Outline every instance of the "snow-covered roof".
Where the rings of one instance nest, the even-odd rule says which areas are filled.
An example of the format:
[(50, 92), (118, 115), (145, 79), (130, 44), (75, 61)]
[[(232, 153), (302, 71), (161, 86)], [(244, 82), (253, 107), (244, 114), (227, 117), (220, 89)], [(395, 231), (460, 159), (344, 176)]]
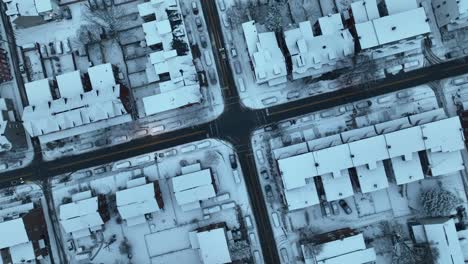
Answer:
[[(9, 121), (15, 121), (16, 119), (15, 120), (13, 109), (10, 108), (13, 106), (9, 106), (8, 101), (11, 99), (1, 98), (0, 97), (0, 153), (3, 152), (8, 151), (12, 149), (12, 144), (5, 134), (6, 129), (8, 125)], [(6, 115), (1, 114), (2, 113), (6, 113)]]
[(354, 54), (354, 40), (349, 30), (340, 30), (317, 36), (313, 35), (312, 27), (310, 21), (300, 22), (298, 28), (292, 29), (284, 32), (286, 45), (290, 54), (293, 68), (293, 79), (301, 78), (313, 75), (319, 75), (335, 69), (337, 62), (350, 55)]
[(154, 21), (143, 23), (142, 27), (145, 34), (145, 37), (147, 46), (151, 46), (153, 45), (162, 43), (165, 38), (168, 38), (173, 39), (171, 26), (169, 20), (165, 19), (167, 20), (158, 21)]
[(337, 177), (331, 174), (332, 173), (325, 174), (321, 176), (323, 187), (327, 201), (333, 201), (346, 198), (354, 195), (353, 187), (350, 178), (348, 170), (342, 170), (340, 177)]
[(422, 131), (423, 136), (426, 149), (432, 152), (449, 152), (464, 149), (465, 145), (464, 141), (463, 134), (459, 117), (453, 117), (445, 119), (425, 124), (420, 126)]
[(380, 17), (379, 11), (378, 9), (376, 0), (362, 0), (351, 3), (351, 8), (353, 16), (355, 23), (361, 23), (375, 19)]
[(350, 150), (348, 144), (343, 144), (341, 145), (335, 146), (323, 149), (313, 152), (314, 159), (317, 166), (317, 173), (320, 175), (331, 173), (333, 177), (342, 177), (342, 171), (347, 169), (353, 167)]
[[(428, 33), (431, 31), (429, 25), (425, 11), (423, 7), (379, 18), (369, 21), (356, 24), (356, 30), (361, 48), (365, 49), (379, 46)], [(411, 27), (407, 25), (411, 23)]]
[(434, 0), (431, 1), (435, 17), (437, 21), (438, 27), (442, 27), (454, 22), (461, 17), (465, 16), (468, 10), (468, 0)]
[(418, 8), (417, 0), (385, 0), (385, 4), (389, 15), (396, 14), (410, 10)]
[[(417, 243), (429, 242), (431, 247), (437, 250), (438, 257), (435, 263), (439, 264), (452, 263), (464, 263), (465, 260), (455, 226), (454, 220), (451, 218), (435, 218), (421, 221), (422, 226), (424, 230), (424, 234), (420, 234), (423, 236), (415, 236)], [(412, 230), (418, 229), (421, 225), (414, 225)]]
[(277, 160), (280, 173), (282, 177), (284, 188), (288, 190), (304, 186), (306, 184), (305, 179), (314, 177), (318, 175), (316, 167), (314, 166), (315, 160), (312, 152), (294, 156), (283, 159)]
[(159, 208), (155, 196), (155, 191), (153, 182), (143, 185), (119, 191), (116, 194), (116, 198), (117, 208), (122, 219), (126, 220), (132, 218), (159, 211)]
[(331, 14), (327, 16), (321, 17), (318, 20), (322, 34), (323, 35), (327, 35), (334, 34), (339, 32), (344, 28), (343, 25), (341, 15), (340, 13), (334, 13), (336, 14)]
[(43, 103), (46, 103), (53, 100), (50, 88), (49, 80), (46, 78), (47, 79), (43, 79), (27, 83), (25, 83), (25, 87), (26, 93), (29, 103), (29, 105), (35, 105)]
[(411, 127), (409, 128), (403, 129), (385, 134), (384, 135), (386, 141), (388, 153), (391, 158), (402, 156), (407, 156), (407, 160), (411, 158), (412, 154), (425, 149), (421, 128), (419, 127)]
[(197, 85), (191, 85), (189, 86), (184, 86), (180, 88), (166, 92), (149, 96), (142, 99), (143, 101), (144, 109), (147, 116), (156, 114), (175, 109), (189, 105), (193, 104), (200, 103), (202, 99), (202, 95), (200, 91), (200, 87)]
[(35, 260), (36, 256), (34, 250), (33, 245), (34, 244), (30, 241), (16, 245), (13, 246), (9, 248), (9, 252), (11, 257), (12, 263), (25, 263), (28, 261)]
[(116, 82), (113, 70), (112, 64), (108, 63), (106, 64), (102, 64), (98, 65), (88, 68), (88, 73), (91, 85), (93, 89), (102, 89), (111, 87), (116, 85)]
[(3, 222), (0, 223), (0, 249), (9, 248), (16, 245), (29, 242), (29, 239), (25, 227), (24, 222), (22, 218), (12, 220)]
[(355, 167), (363, 165), (367, 165), (370, 170), (376, 168), (378, 162), (389, 158), (386, 142), (384, 136), (376, 136), (349, 143), (349, 147), (351, 154), (352, 159), (352, 163)]
[(374, 168), (370, 170), (368, 166), (356, 166), (357, 177), (359, 182), (361, 193), (367, 193), (387, 188), (389, 186), (387, 177), (385, 169), (382, 161), (377, 161)]
[(104, 223), (98, 211), (98, 197), (93, 197), (84, 200), (76, 201), (71, 203), (60, 205), (59, 210), (59, 218), (62, 225), (64, 229), (67, 233), (71, 233), (91, 228), (98, 227), (104, 224)]
[(171, 178), (172, 180), (173, 190), (178, 204), (183, 205), (197, 203), (202, 200), (205, 200), (216, 196), (216, 195), (212, 180), (211, 171), (210, 169), (205, 169), (203, 170), (194, 172)]
[[(315, 260), (317, 264), (338, 264), (345, 263), (362, 264), (376, 261), (376, 254), (374, 248), (367, 248), (362, 234), (357, 234), (340, 239), (321, 244), (320, 243), (320, 248), (315, 255)], [(309, 260), (305, 260), (307, 264), (314, 263)]]
[(300, 209), (319, 204), (319, 199), (314, 181), (311, 180), (303, 186), (298, 188), (288, 190), (284, 190), (284, 193), (288, 208), (289, 211)]
[(428, 152), (427, 153), (431, 175), (436, 176), (444, 175), (456, 172), (464, 169), (464, 164), (462, 156), (460, 151), (446, 152)]
[(37, 12), (40, 13), (49, 12), (53, 10), (52, 0), (34, 0), (34, 1), (36, 8)]
[(226, 238), (226, 234), (224, 228), (219, 228), (196, 233), (200, 249), (200, 254), (203, 264), (210, 264), (229, 263), (232, 261), (231, 258)]
[(424, 174), (422, 170), (421, 163), (418, 153), (411, 153), (413, 154), (403, 156), (395, 157), (391, 159), (392, 168), (394, 173), (395, 180), (398, 185), (405, 184), (412, 182), (417, 181), (424, 179)]
[(33, 105), (25, 106), (22, 118), (25, 128), (32, 137), (39, 136), (82, 126), (86, 130), (79, 133), (84, 133), (95, 130), (99, 128), (90, 124), (100, 121), (120, 117), (127, 117), (120, 122), (127, 122), (131, 120), (124, 106), (120, 99), (120, 85), (110, 86), (103, 85), (90, 91), (82, 93), (72, 97), (64, 98), (64, 97), (48, 102), (44, 101)]
[(254, 69), (257, 83), (262, 83), (267, 82), (271, 86), (286, 82), (287, 80), (286, 75), (287, 75), (285, 59), (279, 46), (274, 32), (257, 33), (257, 29), (254, 21), (250, 21), (242, 24), (243, 30), (247, 45), (248, 50)]
[(78, 70), (58, 75), (56, 78), (58, 87), (60, 92), (60, 96), (63, 98), (68, 98), (77, 96), (83, 93), (84, 92), (80, 71)]

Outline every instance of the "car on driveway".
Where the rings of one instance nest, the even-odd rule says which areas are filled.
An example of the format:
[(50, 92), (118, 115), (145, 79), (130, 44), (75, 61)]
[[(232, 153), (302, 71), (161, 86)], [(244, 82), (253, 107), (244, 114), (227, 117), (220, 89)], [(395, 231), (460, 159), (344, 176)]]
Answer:
[(339, 215), (340, 211), (339, 210), (338, 202), (336, 201), (332, 201), (331, 203), (330, 201), (330, 205), (332, 210), (333, 215)]
[(202, 21), (200, 17), (196, 17), (195, 20), (195, 21), (198, 31), (201, 31), (199, 32), (203, 31), (203, 25)]
[(192, 10), (194, 15), (198, 15), (199, 11), (197, 2), (196, 1), (192, 1), (191, 6), (192, 4)]
[(350, 214), (352, 213), (352, 209), (349, 206), (345, 200), (341, 199), (340, 201), (339, 199), (339, 204), (343, 210), (344, 210), (346, 214)]

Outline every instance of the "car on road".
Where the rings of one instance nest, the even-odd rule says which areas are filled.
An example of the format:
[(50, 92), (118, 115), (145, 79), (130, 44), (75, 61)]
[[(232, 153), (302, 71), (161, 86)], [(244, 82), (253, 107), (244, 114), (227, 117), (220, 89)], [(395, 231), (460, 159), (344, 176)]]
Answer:
[(207, 40), (205, 35), (200, 35), (200, 43), (202, 47), (203, 48), (207, 48)]
[(267, 184), (264, 188), (266, 196), (269, 201), (272, 201), (274, 198), (271, 185)]
[(333, 215), (339, 215), (340, 211), (339, 210), (338, 202), (336, 201), (332, 201), (331, 203), (330, 201), (330, 205), (332, 210)]
[(345, 200), (341, 199), (340, 201), (339, 199), (339, 204), (343, 210), (344, 210), (346, 214), (350, 214), (352, 213), (352, 209), (350, 208), (348, 204)]
[(327, 217), (331, 215), (331, 209), (330, 205), (327, 201), (323, 201), (321, 202), (322, 208), (322, 212), (325, 217)]
[(242, 69), (239, 61), (236, 60), (234, 63), (234, 67), (236, 74), (240, 74), (242, 73)]
[(282, 248), (280, 249), (281, 257), (284, 263), (289, 263), (290, 259), (289, 261), (289, 255), (286, 248)]
[(68, 6), (64, 6), (66, 7), (63, 7), (62, 12), (63, 17), (67, 20), (73, 19), (72, 18), (72, 16), (70, 8)]
[(195, 20), (195, 21), (198, 31), (201, 31), (199, 32), (203, 31), (203, 26), (202, 21), (200, 17), (196, 17)]
[(211, 83), (212, 85), (213, 83), (213, 85), (217, 83), (216, 72), (214, 68), (210, 67), (208, 71), (208, 76)]
[(221, 57), (224, 61), (226, 59), (226, 55), (225, 50), (224, 48), (219, 48), (219, 52), (221, 56)]
[(235, 154), (230, 154), (229, 157), (230, 164), (232, 169), (237, 169), (238, 166), (237, 161)]
[(269, 179), (269, 175), (267, 170), (266, 169), (262, 169), (261, 173), (261, 177), (262, 175), (263, 179), (268, 180)]
[(192, 10), (194, 15), (198, 15), (199, 11), (197, 2), (196, 1), (192, 1), (191, 6), (192, 6)]

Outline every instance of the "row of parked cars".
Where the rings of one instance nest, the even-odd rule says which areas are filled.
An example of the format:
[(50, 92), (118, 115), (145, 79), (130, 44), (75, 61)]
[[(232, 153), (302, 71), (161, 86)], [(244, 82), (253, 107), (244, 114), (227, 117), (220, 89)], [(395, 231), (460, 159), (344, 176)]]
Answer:
[(339, 215), (340, 211), (339, 207), (341, 207), (344, 211), (348, 215), (352, 213), (352, 209), (351, 208), (345, 200), (341, 199), (338, 201), (333, 201), (329, 202), (325, 200), (323, 196), (322, 195), (322, 200), (321, 205), (323, 214), (326, 218), (332, 215)]

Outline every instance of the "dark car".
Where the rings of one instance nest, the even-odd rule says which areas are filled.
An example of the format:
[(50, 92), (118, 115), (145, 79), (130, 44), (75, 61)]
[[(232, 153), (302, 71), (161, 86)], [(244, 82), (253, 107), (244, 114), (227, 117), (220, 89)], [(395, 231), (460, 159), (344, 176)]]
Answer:
[(72, 16), (70, 8), (68, 6), (64, 6), (66, 7), (63, 7), (62, 12), (64, 18), (68, 20), (72, 19)]
[(265, 169), (264, 168), (261, 172), (261, 176), (266, 180), (270, 179), (269, 178), (269, 175), (267, 170)]
[(268, 183), (266, 186), (265, 184), (264, 190), (265, 188), (265, 192), (267, 199), (271, 201), (271, 199), (272, 201), (274, 197), (273, 196), (272, 188)]
[(339, 204), (343, 210), (344, 210), (346, 214), (350, 214), (352, 213), (352, 209), (349, 206), (345, 200), (341, 199), (340, 201), (339, 199)]
[(196, 16), (195, 21), (198, 31), (203, 31), (203, 25), (202, 21), (198, 16), (197, 18)]
[(230, 154), (229, 157), (230, 162), (232, 170), (233, 169), (237, 169), (238, 165), (237, 163), (236, 156), (234, 154)]
[(205, 36), (204, 35), (200, 35), (200, 41), (201, 45), (203, 48), (207, 48), (207, 40)]

